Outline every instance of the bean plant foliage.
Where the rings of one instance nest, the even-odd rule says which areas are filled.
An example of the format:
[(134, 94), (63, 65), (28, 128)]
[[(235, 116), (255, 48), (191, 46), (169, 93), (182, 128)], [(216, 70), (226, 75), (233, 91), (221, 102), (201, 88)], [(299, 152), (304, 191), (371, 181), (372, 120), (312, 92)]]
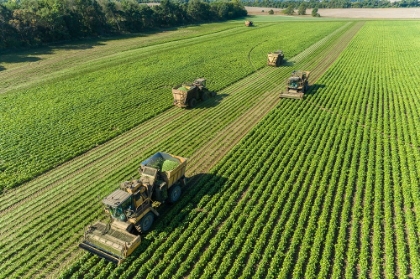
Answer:
[[(9, 185), (43, 172), (70, 154), (85, 153), (67, 167), (57, 168), (0, 197), (0, 278), (323, 278), (406, 278), (420, 278), (420, 247), (419, 243), (420, 181), (420, 129), (419, 60), (418, 21), (378, 21), (352, 23), (324, 21), (258, 24), (258, 28), (234, 27), (213, 34), (136, 48), (114, 55), (65, 79), (51, 80), (4, 93), (0, 97), (1, 176), (3, 185)], [(279, 84), (259, 81), (268, 78), (284, 80), (296, 66), (311, 71), (311, 86), (304, 100), (277, 99), (271, 110), (227, 153), (193, 185), (189, 185), (178, 202), (166, 208), (133, 254), (120, 267), (79, 249), (77, 245), (87, 224), (103, 217), (99, 199), (116, 189), (119, 182), (135, 175), (140, 161), (158, 149), (189, 157), (192, 153), (198, 161), (203, 143), (210, 138), (221, 141), (232, 120), (241, 113), (256, 115), (252, 105), (256, 99), (278, 94)], [(180, 111), (171, 107), (170, 84), (192, 79), (198, 75), (206, 77), (210, 89), (222, 92), (223, 102), (209, 106), (205, 103), (193, 110)], [(278, 68), (266, 68), (266, 52), (279, 48), (286, 53), (286, 64)], [(345, 36), (348, 42), (329, 68), (319, 69)], [(84, 151), (130, 127), (137, 127), (90, 152)], [(305, 40), (297, 30), (305, 30)], [(192, 174), (186, 178), (191, 182), (196, 175)]]
[(366, 22), (331, 68), (317, 81), (304, 101), (283, 100), (228, 154), (212, 170), (210, 176), (195, 187), (162, 220), (153, 232), (145, 237), (145, 243), (121, 266), (115, 267), (87, 253), (61, 276), (65, 278), (99, 277), (104, 278), (303, 278), (405, 277), (408, 273), (413, 278), (420, 277), (419, 227), (420, 198), (419, 186), (420, 135), (417, 129), (420, 125), (418, 81), (420, 77), (416, 69), (420, 54), (414, 50), (420, 46), (414, 35), (419, 27), (419, 22)]
[[(191, 81), (198, 77), (206, 77), (210, 90), (217, 91), (265, 66), (266, 49), (277, 49), (279, 44), (291, 56), (297, 53), (341, 24), (320, 22), (315, 24), (301, 22), (300, 26), (309, 32), (306, 41), (297, 47), (291, 43), (300, 37), (291, 29), (297, 24), (285, 23), (278, 26), (269, 24), (258, 29), (242, 28), (238, 30), (237, 23), (224, 31), (199, 37), (142, 47), (100, 59), (91, 66), (82, 67), (65, 79), (60, 78), (20, 90), (16, 90), (0, 95), (0, 118), (1, 169), (0, 176), (0, 190), (14, 187), (116, 136), (172, 107), (171, 87), (184, 81)], [(280, 28), (284, 29), (284, 36), (267, 41), (266, 36)], [(261, 60), (251, 65), (247, 57), (251, 49), (255, 49), (253, 53)]]
[[(235, 82), (229, 81), (229, 75), (236, 76), (241, 73), (223, 64), (206, 65), (209, 76), (223, 70), (217, 76), (223, 76), (231, 85), (222, 88), (215, 98), (203, 102), (194, 109), (184, 110), (172, 106), (171, 87), (160, 89), (161, 96), (167, 96), (169, 109), (143, 122), (117, 137), (32, 180), (17, 188), (0, 195), (0, 278), (58, 278), (60, 273), (65, 271), (64, 278), (135, 278), (136, 268), (129, 268), (134, 260), (143, 261), (145, 257), (155, 256), (170, 249), (196, 213), (200, 213), (190, 230), (198, 226), (209, 211), (199, 207), (220, 191), (228, 178), (203, 169), (206, 164), (214, 165), (218, 161), (213, 154), (221, 148), (219, 140), (225, 139), (231, 147), (239, 138), (231, 127), (251, 129), (255, 120), (255, 108), (260, 109), (262, 103), (267, 112), (278, 100), (278, 89), (284, 87), (271, 81), (287, 79), (293, 67), (287, 65), (278, 68), (266, 67), (267, 49), (278, 49), (281, 42), (287, 52), (286, 59), (294, 62), (297, 68), (324, 61), (317, 56), (321, 53), (328, 54), (323, 48), (335, 43), (352, 24), (345, 22), (302, 23), (298, 25), (312, 35), (304, 42), (293, 30), (297, 23), (268, 24), (254, 33), (240, 21), (212, 36), (203, 36), (169, 42), (159, 44), (164, 50), (184, 47), (193, 54), (193, 46), (202, 46), (206, 51), (205, 55), (214, 54), (219, 59), (223, 58), (220, 46), (211, 49), (211, 42), (220, 40), (223, 33), (248, 46), (242, 49), (242, 57), (234, 57), (242, 63), (241, 70), (250, 71), (249, 75)], [(187, 170), (187, 189), (183, 189), (183, 196), (176, 204), (158, 209), (162, 217), (157, 218), (152, 231), (142, 237), (142, 246), (124, 263), (125, 269), (117, 269), (111, 264), (106, 263), (78, 248), (85, 227), (97, 220), (107, 221), (100, 200), (115, 190), (122, 181), (138, 177), (139, 163), (157, 151), (163, 151), (189, 158)], [(168, 255), (169, 259), (188, 241), (189, 245), (198, 241), (197, 237), (190, 237), (187, 232)], [(287, 37), (269, 41), (267, 36), (284, 26), (290, 31)], [(144, 51), (166, 53), (156, 45), (145, 47)], [(223, 86), (211, 78), (208, 84), (210, 89)], [(147, 109), (131, 111), (133, 119), (140, 116)], [(213, 223), (215, 219), (211, 217), (205, 221), (217, 230), (219, 223)], [(147, 269), (138, 275), (141, 279), (156, 262), (150, 261)], [(184, 67), (183, 72), (196, 78), (195, 71)], [(31, 220), (27, 222), (17, 222), (28, 215), (31, 211)], [(128, 50), (118, 55), (131, 58), (132, 52)], [(113, 62), (114, 55), (106, 56), (105, 64)], [(90, 60), (95, 67), (102, 69), (104, 64)], [(149, 276), (157, 277), (163, 265)], [(228, 206), (235, 204), (234, 196), (231, 201), (222, 203)], [(206, 233), (207, 237), (213, 235), (214, 229), (209, 229)], [(250, 36), (256, 36), (258, 43), (249, 40)], [(83, 69), (88, 76), (87, 65), (76, 68)], [(189, 250), (185, 250), (177, 256), (184, 257)], [(116, 113), (110, 105), (107, 113)], [(231, 47), (229, 57), (236, 53)], [(73, 79), (73, 86), (77, 87), (77, 79)], [(123, 271), (131, 269), (126, 275), (122, 275)], [(223, 40), (224, 45), (228, 47), (228, 40)], [(255, 67), (251, 67), (248, 58), (252, 61)], [(193, 44), (190, 48), (186, 46), (186, 42)], [(150, 63), (156, 60), (156, 56), (150, 59)], [(230, 148), (224, 147), (224, 155)], [(196, 178), (200, 178), (199, 182), (191, 182)], [(225, 210), (222, 216), (226, 216), (229, 210)], [(177, 258), (171, 268), (176, 267)], [(75, 73), (70, 71), (66, 77)], [(239, 31), (246, 32), (239, 36)], [(85, 128), (90, 129), (85, 121)], [(217, 199), (212, 202), (216, 206)]]

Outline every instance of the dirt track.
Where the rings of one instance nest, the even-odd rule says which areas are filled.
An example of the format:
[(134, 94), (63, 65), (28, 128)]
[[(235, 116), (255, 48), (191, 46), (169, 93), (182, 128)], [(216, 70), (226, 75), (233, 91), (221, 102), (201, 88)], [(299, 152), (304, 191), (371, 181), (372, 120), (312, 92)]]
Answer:
[[(319, 9), (319, 13), (321, 17), (344, 18), (352, 18), (375, 19), (420, 19), (420, 8), (379, 8), (375, 9), (367, 8), (354, 8), (350, 9)], [(249, 15), (268, 15), (268, 10), (272, 8), (250, 7), (246, 7)], [(282, 12), (283, 9), (279, 9), (273, 8), (275, 15), (283, 15)], [(302, 17), (311, 17), (311, 9), (307, 9), (307, 15)], [(262, 12), (263, 9), (266, 12)]]

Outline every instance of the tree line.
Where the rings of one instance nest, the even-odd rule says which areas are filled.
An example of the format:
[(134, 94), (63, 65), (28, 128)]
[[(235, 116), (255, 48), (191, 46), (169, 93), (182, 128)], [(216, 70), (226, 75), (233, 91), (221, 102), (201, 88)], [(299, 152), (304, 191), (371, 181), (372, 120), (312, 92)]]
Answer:
[(82, 38), (99, 36), (141, 32), (158, 28), (164, 28), (195, 23), (228, 20), (248, 15), (243, 5), (239, 1), (229, 2), (204, 2), (200, 0), (191, 0), (187, 2), (175, 2), (168, 0), (162, 0), (159, 5), (150, 6), (133, 0), (9, 0), (2, 2), (0, 1), (0, 49), (33, 46), (62, 41), (68, 41)]
[(242, 0), (241, 2), (244, 6), (261, 7), (284, 8), (293, 8), (298, 9), (299, 5), (303, 4), (308, 8), (374, 8), (399, 7), (420, 7), (420, 0), (402, 0), (393, 2), (385, 0), (361, 0), (357, 1), (347, 0), (330, 0), (322, 1), (314, 0), (304, 1), (300, 0), (292, 1), (260, 0)]

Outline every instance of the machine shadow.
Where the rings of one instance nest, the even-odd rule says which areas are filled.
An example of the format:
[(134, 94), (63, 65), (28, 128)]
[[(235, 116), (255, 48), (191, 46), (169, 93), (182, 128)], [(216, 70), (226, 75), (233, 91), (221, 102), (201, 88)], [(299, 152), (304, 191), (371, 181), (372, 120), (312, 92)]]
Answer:
[(290, 60), (286, 60), (284, 59), (281, 65), (282, 66), (287, 67), (291, 67), (295, 65), (295, 62)]
[(325, 85), (323, 84), (315, 84), (317, 83), (310, 85), (309, 90), (304, 94), (309, 95), (313, 95), (317, 93), (320, 89), (325, 88)]
[(199, 103), (196, 107), (192, 108), (189, 109), (209, 108), (217, 106), (222, 100), (228, 96), (228, 94), (224, 94), (216, 94), (216, 96), (208, 99), (205, 101)]

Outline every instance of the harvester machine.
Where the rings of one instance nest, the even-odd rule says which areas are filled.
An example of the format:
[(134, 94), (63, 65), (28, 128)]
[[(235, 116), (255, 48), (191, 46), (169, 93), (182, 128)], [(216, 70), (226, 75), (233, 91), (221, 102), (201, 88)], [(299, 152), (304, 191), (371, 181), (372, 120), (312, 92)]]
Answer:
[(197, 102), (206, 100), (211, 97), (215, 97), (215, 92), (210, 92), (206, 87), (206, 79), (202, 78), (198, 78), (192, 83), (184, 83), (176, 86), (172, 88), (172, 92), (174, 100), (173, 104), (178, 107), (185, 108), (192, 108), (196, 106)]
[(252, 27), (253, 26), (253, 22), (251, 21), (245, 21), (245, 26), (248, 27)]
[(277, 67), (279, 67), (283, 61), (284, 58), (284, 54), (282, 50), (276, 50), (278, 51), (268, 53), (267, 64), (267, 65)]
[(280, 94), (280, 98), (282, 98), (303, 99), (304, 95), (307, 91), (309, 87), (308, 80), (310, 73), (309, 71), (293, 71), (292, 75), (288, 78), (287, 83), (286, 91)]
[(83, 241), (79, 245), (79, 247), (109, 261), (119, 264), (132, 253), (141, 244), (141, 238), (139, 234), (149, 231), (153, 223), (155, 216), (160, 216), (156, 209), (162, 204), (166, 202), (174, 203), (180, 198), (181, 192), (181, 186), (185, 185), (185, 175), (187, 160), (188, 159), (162, 152), (158, 152), (153, 155), (141, 163), (139, 171), (141, 178), (121, 183), (120, 188), (103, 199), (104, 208), (106, 213), (110, 218), (109, 223), (96, 222), (95, 224), (88, 226), (85, 230)]

